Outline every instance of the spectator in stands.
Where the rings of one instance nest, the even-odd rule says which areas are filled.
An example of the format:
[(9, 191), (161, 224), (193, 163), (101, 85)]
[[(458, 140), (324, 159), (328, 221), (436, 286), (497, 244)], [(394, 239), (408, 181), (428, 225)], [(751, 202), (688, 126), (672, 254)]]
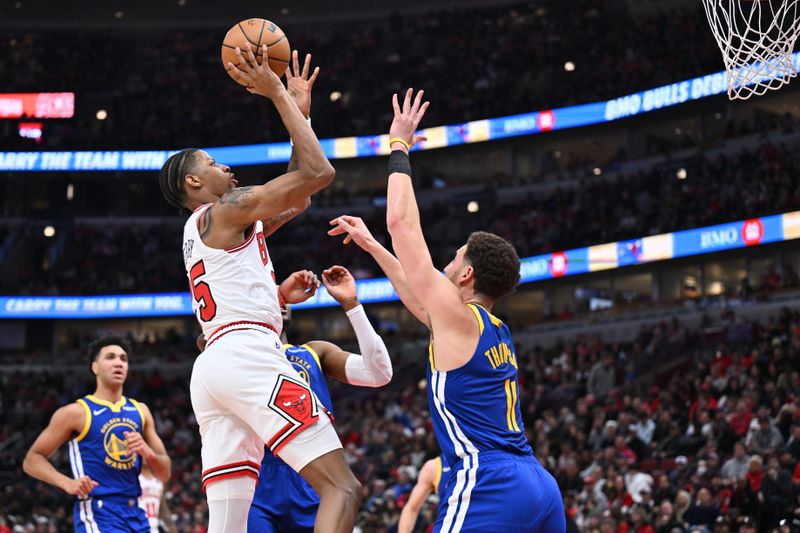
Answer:
[(713, 504), (711, 500), (711, 493), (706, 487), (698, 489), (695, 503), (685, 513), (683, 520), (693, 527), (700, 526), (704, 526), (707, 528), (711, 528), (715, 522), (718, 515), (719, 511)]
[(616, 372), (614, 366), (614, 355), (606, 351), (602, 356), (601, 360), (594, 364), (590, 372), (587, 384), (587, 392), (599, 400), (604, 398), (615, 387), (616, 381)]
[(768, 415), (763, 415), (758, 418), (758, 426), (750, 430), (747, 437), (746, 444), (749, 450), (754, 453), (762, 455), (770, 455), (779, 449), (783, 444), (783, 438), (777, 428), (773, 425), (772, 420)]
[(721, 472), (726, 483), (735, 484), (736, 481), (746, 474), (749, 467), (750, 457), (747, 455), (745, 445), (741, 442), (737, 442), (734, 446), (733, 456), (723, 464)]

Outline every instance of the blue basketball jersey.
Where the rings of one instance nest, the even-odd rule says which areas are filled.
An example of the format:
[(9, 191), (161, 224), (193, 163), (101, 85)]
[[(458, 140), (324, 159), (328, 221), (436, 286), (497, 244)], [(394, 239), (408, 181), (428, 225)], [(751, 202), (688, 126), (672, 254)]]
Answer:
[[(248, 518), (248, 531), (252, 533), (288, 533), (313, 531), (319, 501), (319, 497), (313, 489), (301, 476), (267, 449), (261, 464), (258, 482)], [(284, 346), (286, 357), (300, 375), (308, 384), (323, 406), (332, 414), (332, 403), (320, 360), (315, 351), (307, 345), (288, 345)]]
[(444, 490), (446, 483), (449, 471), (449, 469), (443, 461), (442, 456), (438, 456), (434, 459), (436, 466), (436, 475), (434, 481), (434, 493), (438, 495), (444, 494)]
[(451, 371), (440, 371), (435, 369), (435, 356), (431, 342), (429, 348), (428, 395), (435, 433), (445, 464), (454, 465), (471, 455), (489, 451), (504, 451), (519, 455), (532, 455), (532, 451), (526, 440), (518, 395), (518, 369), (515, 351), (508, 327), (478, 304), (468, 304), (479, 324), (480, 337), (475, 352), (464, 366)]
[(442, 451), (442, 458), (451, 470), (441, 481), (439, 514), (433, 528), (433, 533), (483, 533), (487, 531), (512, 531), (522, 533), (563, 533), (566, 527), (562, 499), (554, 478), (539, 464), (526, 440), (519, 402), (518, 367), (515, 351), (508, 327), (481, 306), (468, 304), (479, 324), (479, 342), (472, 356), (464, 366), (450, 371), (437, 371), (432, 343), (429, 348), (428, 393), (436, 438)]
[(99, 399), (92, 395), (88, 395), (76, 401), (84, 407), (86, 422), (80, 434), (69, 442), (69, 459), (74, 479), (86, 475), (100, 485), (91, 491), (90, 497), (96, 499), (115, 496), (130, 498), (138, 498), (141, 493), (138, 477), (141, 469), (141, 459), (137, 453), (129, 452), (125, 444), (125, 432), (143, 432), (145, 420), (141, 406), (137, 401), (123, 396), (121, 400), (115, 404)]

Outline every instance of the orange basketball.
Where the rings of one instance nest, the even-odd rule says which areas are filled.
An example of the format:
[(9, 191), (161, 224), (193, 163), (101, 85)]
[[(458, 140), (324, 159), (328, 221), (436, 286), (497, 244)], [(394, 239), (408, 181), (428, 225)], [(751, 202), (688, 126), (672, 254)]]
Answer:
[(234, 26), (226, 33), (221, 49), (221, 57), (223, 65), (229, 75), (233, 76), (228, 66), (228, 62), (238, 66), (239, 62), (235, 52), (236, 47), (240, 47), (244, 56), (246, 50), (246, 46), (249, 41), (259, 63), (263, 62), (262, 45), (266, 44), (268, 48), (268, 64), (271, 70), (280, 77), (284, 75), (289, 63), (291, 51), (289, 43), (283, 31), (275, 24), (267, 20), (259, 18), (252, 18), (240, 22)]

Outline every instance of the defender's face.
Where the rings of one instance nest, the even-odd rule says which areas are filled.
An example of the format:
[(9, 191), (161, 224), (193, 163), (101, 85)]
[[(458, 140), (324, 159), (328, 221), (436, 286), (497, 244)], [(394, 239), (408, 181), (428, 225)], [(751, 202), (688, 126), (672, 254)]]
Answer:
[(452, 261), (445, 267), (444, 271), (445, 275), (454, 285), (458, 286), (458, 277), (464, 265), (464, 256), (468, 246), (466, 244), (458, 249)]
[(102, 348), (95, 361), (92, 366), (94, 372), (100, 380), (111, 385), (122, 385), (127, 377), (128, 367), (128, 355), (119, 345), (109, 345)]
[(229, 166), (216, 162), (209, 154), (201, 150), (195, 154), (195, 161), (194, 174), (209, 191), (216, 196), (220, 197), (237, 186), (238, 182), (236, 179)]

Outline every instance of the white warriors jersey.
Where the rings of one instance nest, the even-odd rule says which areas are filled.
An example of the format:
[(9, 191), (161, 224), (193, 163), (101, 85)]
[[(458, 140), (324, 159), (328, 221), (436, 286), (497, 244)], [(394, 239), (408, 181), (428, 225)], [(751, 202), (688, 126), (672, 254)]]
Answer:
[(155, 477), (146, 477), (140, 474), (139, 477), (139, 483), (141, 487), (142, 493), (139, 499), (139, 505), (146, 513), (150, 527), (151, 533), (158, 533), (161, 499), (163, 494), (164, 486), (162, 482)]
[(213, 204), (205, 204), (197, 209), (185, 223), (183, 239), (183, 256), (191, 290), (193, 310), (202, 328), (205, 339), (209, 343), (242, 323), (259, 324), (279, 334), (282, 328), (279, 295), (273, 266), (264, 239), (262, 221), (257, 221), (240, 244), (224, 249), (217, 249), (206, 246), (201, 240), (197, 226), (198, 218)]

